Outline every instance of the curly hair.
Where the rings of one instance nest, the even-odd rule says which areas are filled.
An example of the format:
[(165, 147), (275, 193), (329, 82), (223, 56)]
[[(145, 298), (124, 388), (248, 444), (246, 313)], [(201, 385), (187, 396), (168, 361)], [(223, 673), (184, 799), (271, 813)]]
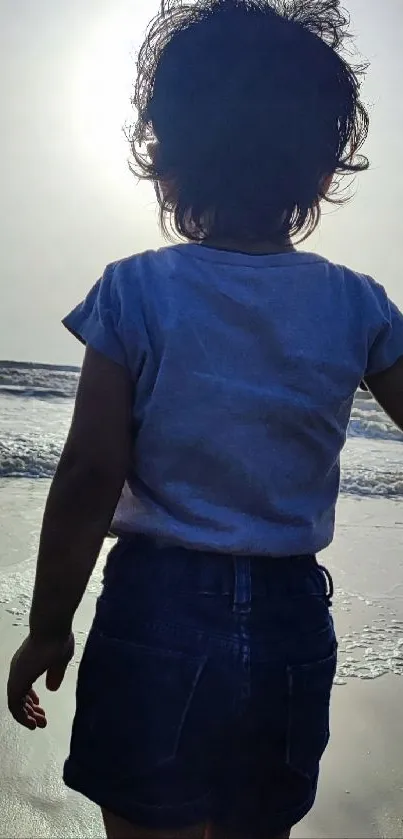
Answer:
[[(160, 11), (150, 25), (137, 62), (138, 73), (132, 102), (138, 119), (129, 130), (133, 174), (154, 182), (160, 209), (160, 222), (167, 236), (170, 228), (187, 239), (200, 242), (208, 238), (233, 238), (240, 241), (281, 240), (299, 234), (305, 239), (319, 223), (321, 198), (342, 204), (339, 188), (341, 176), (366, 170), (370, 163), (359, 152), (368, 134), (369, 116), (360, 98), (361, 81), (367, 65), (354, 65), (344, 57), (346, 43), (350, 38), (348, 16), (337, 0), (162, 0)], [(324, 195), (324, 182), (333, 176), (331, 193)]]

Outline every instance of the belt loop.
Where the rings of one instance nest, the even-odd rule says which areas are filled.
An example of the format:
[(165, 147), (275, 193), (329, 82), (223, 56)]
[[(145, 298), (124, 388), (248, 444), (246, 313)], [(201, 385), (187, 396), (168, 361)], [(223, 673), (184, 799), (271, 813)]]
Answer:
[(334, 585), (332, 577), (330, 573), (326, 567), (319, 565), (319, 569), (323, 574), (325, 578), (326, 582), (326, 597), (328, 604), (329, 608), (333, 606), (334, 589)]
[(251, 601), (252, 597), (251, 582), (251, 566), (250, 559), (246, 557), (234, 557), (234, 591), (233, 612), (245, 615), (251, 613)]

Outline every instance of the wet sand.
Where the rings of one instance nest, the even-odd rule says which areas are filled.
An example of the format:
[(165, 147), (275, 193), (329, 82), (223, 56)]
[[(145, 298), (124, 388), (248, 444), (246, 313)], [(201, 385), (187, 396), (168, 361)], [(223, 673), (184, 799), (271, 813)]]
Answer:
[[(335, 619), (340, 641), (340, 662), (332, 709), (332, 741), (325, 757), (316, 809), (294, 832), (295, 839), (354, 839), (403, 838), (403, 593), (403, 510), (398, 503), (387, 501), (359, 501), (341, 499), (336, 542), (321, 558), (331, 570), (336, 584)], [(78, 661), (93, 610), (100, 576), (100, 567), (77, 618), (76, 631), (78, 644), (76, 660), (69, 669), (65, 683), (58, 695), (50, 695), (41, 689), (50, 722), (46, 732), (26, 733), (15, 725), (6, 712), (4, 690), (0, 695), (0, 837), (102, 837), (102, 828), (96, 808), (64, 788), (61, 778), (62, 765), (67, 749), (74, 704), (74, 688)], [(25, 588), (23, 595), (0, 608), (1, 649), (0, 654), (1, 679), (4, 685), (10, 656), (25, 633), (27, 598)], [(30, 562), (15, 569), (21, 578), (33, 578)]]

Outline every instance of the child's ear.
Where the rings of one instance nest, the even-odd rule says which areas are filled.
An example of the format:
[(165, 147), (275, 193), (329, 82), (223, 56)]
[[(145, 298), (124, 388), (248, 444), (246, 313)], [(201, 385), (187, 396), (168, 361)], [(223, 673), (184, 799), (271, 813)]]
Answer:
[(156, 163), (158, 153), (158, 149), (159, 145), (158, 141), (156, 141), (148, 143), (147, 148), (147, 152), (153, 164), (155, 165)]
[[(172, 179), (166, 179), (164, 180), (159, 180), (159, 186), (162, 194), (165, 201), (174, 203), (176, 194), (174, 182)], [(160, 145), (158, 140), (151, 142), (147, 145), (147, 151), (153, 165), (158, 168), (158, 157)]]

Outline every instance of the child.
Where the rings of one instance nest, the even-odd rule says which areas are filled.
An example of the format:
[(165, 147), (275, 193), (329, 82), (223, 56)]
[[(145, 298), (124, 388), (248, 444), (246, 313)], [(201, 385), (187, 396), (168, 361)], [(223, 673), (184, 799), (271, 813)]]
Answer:
[(360, 73), (341, 56), (348, 25), (337, 0), (197, 0), (193, 3), (165, 0), (140, 53), (134, 102), (139, 116), (132, 138), (135, 171), (155, 183), (164, 228), (169, 223), (188, 243), (134, 256), (109, 266), (86, 299), (64, 322), (87, 346), (71, 430), (48, 498), (41, 538), (29, 636), (12, 661), (8, 690), (9, 707), (16, 720), (30, 729), (47, 725), (33, 683), (45, 672), (49, 690), (58, 690), (73, 652), (72, 622), (110, 525), (118, 540), (107, 561), (103, 588), (79, 673), (76, 715), (64, 781), (102, 807), (107, 837), (172, 837), (262, 839), (286, 836), (314, 805), (321, 759), (329, 738), (329, 702), (336, 665), (336, 641), (330, 612), (331, 579), (314, 557), (332, 541), (339, 480), (339, 461), (355, 393), (362, 379), (398, 425), (403, 428), (403, 318), (381, 287), (369, 278), (293, 247), (293, 238), (306, 238), (319, 223), (321, 201), (334, 199), (340, 176), (365, 170), (369, 163), (358, 154), (367, 134), (368, 117), (360, 98)]

